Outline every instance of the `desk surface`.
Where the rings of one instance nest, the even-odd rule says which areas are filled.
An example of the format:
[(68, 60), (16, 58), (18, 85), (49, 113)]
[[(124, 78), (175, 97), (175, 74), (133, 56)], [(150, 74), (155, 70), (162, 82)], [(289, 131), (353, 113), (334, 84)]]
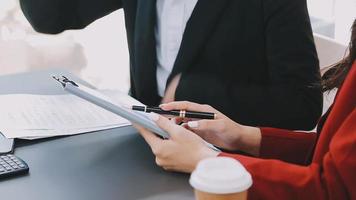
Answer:
[[(131, 126), (115, 129), (74, 136), (45, 139), (34, 141), (17, 140), (15, 154), (26, 161), (30, 167), (30, 173), (26, 175), (8, 179), (0, 180), (0, 195), (3, 200), (85, 200), (108, 200), (112, 199), (119, 200), (143, 199), (148, 200), (194, 200), (193, 192), (188, 183), (189, 175), (183, 174), (166, 172), (156, 166), (151, 151), (144, 141)], [(0, 94), (19, 93), (48, 94), (59, 94), (64, 92), (57, 84), (50, 80), (49, 75), (62, 72), (58, 70), (53, 70), (5, 76), (0, 77)], [(75, 79), (72, 75), (64, 72), (68, 76)]]

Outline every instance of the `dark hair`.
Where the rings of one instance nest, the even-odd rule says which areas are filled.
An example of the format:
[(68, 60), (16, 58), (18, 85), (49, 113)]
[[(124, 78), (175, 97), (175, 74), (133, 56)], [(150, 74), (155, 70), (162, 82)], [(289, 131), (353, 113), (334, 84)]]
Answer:
[(339, 62), (332, 66), (330, 68), (323, 76), (322, 79), (322, 88), (323, 92), (334, 89), (335, 88), (339, 88), (342, 84), (351, 68), (356, 59), (356, 20), (354, 20), (353, 25), (351, 29), (351, 40), (349, 44), (349, 54)]

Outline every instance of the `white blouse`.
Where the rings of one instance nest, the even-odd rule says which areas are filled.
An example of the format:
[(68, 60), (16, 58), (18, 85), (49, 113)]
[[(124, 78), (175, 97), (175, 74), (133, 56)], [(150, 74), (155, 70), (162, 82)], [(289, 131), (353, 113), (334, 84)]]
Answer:
[(179, 51), (184, 31), (185, 31), (186, 24), (190, 17), (195, 7), (198, 0), (157, 0), (156, 6), (157, 8), (157, 24), (155, 30), (157, 60), (158, 62), (156, 76), (157, 78), (158, 92), (161, 97), (163, 97), (165, 92), (166, 86), (166, 82), (173, 68), (177, 55)]

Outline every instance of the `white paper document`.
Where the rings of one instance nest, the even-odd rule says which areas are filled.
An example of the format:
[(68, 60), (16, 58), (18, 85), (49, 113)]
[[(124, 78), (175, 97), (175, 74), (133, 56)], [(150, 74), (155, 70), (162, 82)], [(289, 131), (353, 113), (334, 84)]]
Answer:
[[(0, 95), (0, 131), (8, 138), (15, 138), (34, 139), (38, 138), (77, 134), (120, 127), (130, 125), (130, 122), (123, 118), (70, 94), (60, 95), (42, 95), (20, 94), (11, 94), (7, 95)], [(118, 92), (107, 91), (103, 93), (119, 104), (131, 105), (139, 102), (125, 94)]]

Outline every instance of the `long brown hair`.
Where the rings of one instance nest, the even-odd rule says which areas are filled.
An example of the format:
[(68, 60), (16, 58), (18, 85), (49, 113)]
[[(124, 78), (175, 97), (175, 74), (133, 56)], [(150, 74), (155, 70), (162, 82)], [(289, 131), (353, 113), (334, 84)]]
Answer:
[(335, 88), (339, 88), (342, 84), (351, 68), (356, 59), (356, 20), (354, 20), (353, 25), (351, 29), (351, 40), (349, 44), (349, 52), (348, 56), (347, 56), (339, 62), (337, 63), (333, 66), (326, 72), (325, 73), (322, 78), (322, 89), (324, 92)]

